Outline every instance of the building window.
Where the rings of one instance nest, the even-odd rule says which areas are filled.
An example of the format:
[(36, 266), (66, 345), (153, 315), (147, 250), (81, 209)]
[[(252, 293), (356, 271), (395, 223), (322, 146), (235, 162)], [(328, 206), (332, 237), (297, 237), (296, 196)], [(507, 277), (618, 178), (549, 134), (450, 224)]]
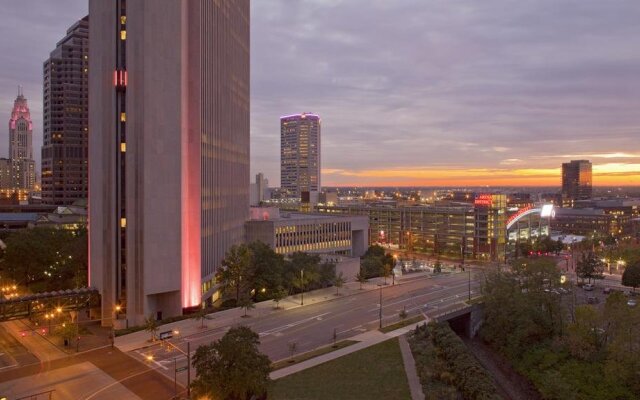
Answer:
[(120, 224), (121, 228), (126, 228), (127, 222), (126, 223), (126, 218), (121, 218), (120, 220)]
[(120, 39), (124, 41), (125, 39), (126, 41), (126, 30), (121, 30), (120, 33)]
[(120, 145), (120, 151), (123, 153), (127, 152), (126, 151), (126, 143), (122, 142)]

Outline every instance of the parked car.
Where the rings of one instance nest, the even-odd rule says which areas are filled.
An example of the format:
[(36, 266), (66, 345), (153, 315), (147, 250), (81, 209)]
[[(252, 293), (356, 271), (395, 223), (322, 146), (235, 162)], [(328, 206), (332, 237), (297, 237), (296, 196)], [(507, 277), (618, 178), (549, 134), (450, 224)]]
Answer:
[(627, 302), (627, 305), (631, 307), (635, 307), (637, 304), (637, 300), (633, 299), (629, 299)]
[(589, 296), (587, 299), (588, 304), (597, 304), (599, 303), (599, 299), (598, 298), (593, 296)]
[(594, 289), (594, 288), (593, 284), (585, 284), (583, 287), (584, 290), (587, 291), (593, 291)]
[(610, 294), (611, 292), (611, 288), (609, 287), (607, 287), (603, 289), (603, 293), (606, 294)]

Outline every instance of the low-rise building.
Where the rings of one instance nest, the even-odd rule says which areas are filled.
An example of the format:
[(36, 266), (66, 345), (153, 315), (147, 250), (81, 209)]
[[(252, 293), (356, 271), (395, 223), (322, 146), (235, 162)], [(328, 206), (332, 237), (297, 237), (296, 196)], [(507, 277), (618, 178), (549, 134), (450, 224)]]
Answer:
[(247, 242), (261, 241), (273, 248), (276, 253), (283, 254), (289, 254), (299, 251), (311, 253), (332, 254), (356, 257), (362, 256), (367, 251), (369, 225), (367, 216), (334, 216), (319, 214), (312, 214), (289, 212), (282, 212), (277, 208), (268, 208), (252, 207), (251, 212), (251, 219), (245, 223), (245, 237)]

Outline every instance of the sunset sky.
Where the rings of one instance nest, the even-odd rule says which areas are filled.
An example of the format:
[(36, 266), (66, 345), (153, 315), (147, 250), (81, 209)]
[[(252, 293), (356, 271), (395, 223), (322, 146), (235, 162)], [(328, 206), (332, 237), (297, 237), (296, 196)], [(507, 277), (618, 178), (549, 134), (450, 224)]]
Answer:
[[(279, 116), (304, 111), (318, 113), (322, 118), (322, 149), (323, 185), (519, 185), (559, 185), (560, 163), (573, 159), (590, 159), (594, 165), (594, 185), (640, 185), (640, 1), (564, 0), (393, 0), (253, 0), (252, 5), (252, 121), (252, 173), (264, 172), (273, 187), (279, 185)], [(0, 50), (4, 57), (0, 69), (0, 119), (7, 120), (19, 84), (23, 85), (35, 118), (34, 144), (38, 150), (42, 140), (42, 63), (69, 26), (87, 13), (87, 0), (23, 0), (4, 3), (0, 21)], [(7, 157), (7, 123), (0, 137), (0, 156)]]

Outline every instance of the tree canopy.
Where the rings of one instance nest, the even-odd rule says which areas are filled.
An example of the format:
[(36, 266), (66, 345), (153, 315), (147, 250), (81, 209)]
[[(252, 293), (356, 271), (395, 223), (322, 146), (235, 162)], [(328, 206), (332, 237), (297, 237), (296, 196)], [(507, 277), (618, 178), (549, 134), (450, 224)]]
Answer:
[(271, 362), (268, 357), (258, 350), (259, 343), (259, 335), (246, 326), (233, 327), (220, 339), (208, 345), (203, 345), (198, 348), (193, 357), (192, 364), (196, 369), (196, 377), (192, 384), (192, 388), (196, 397), (201, 396), (216, 400), (248, 400), (255, 396), (263, 396), (266, 392), (270, 383), (269, 375)]
[(49, 227), (36, 227), (10, 233), (5, 240), (6, 248), (1, 265), (1, 267), (5, 274), (17, 284), (25, 286), (32, 292), (36, 292), (71, 289), (87, 285), (88, 256), (87, 230), (83, 227), (77, 230), (68, 230)]

